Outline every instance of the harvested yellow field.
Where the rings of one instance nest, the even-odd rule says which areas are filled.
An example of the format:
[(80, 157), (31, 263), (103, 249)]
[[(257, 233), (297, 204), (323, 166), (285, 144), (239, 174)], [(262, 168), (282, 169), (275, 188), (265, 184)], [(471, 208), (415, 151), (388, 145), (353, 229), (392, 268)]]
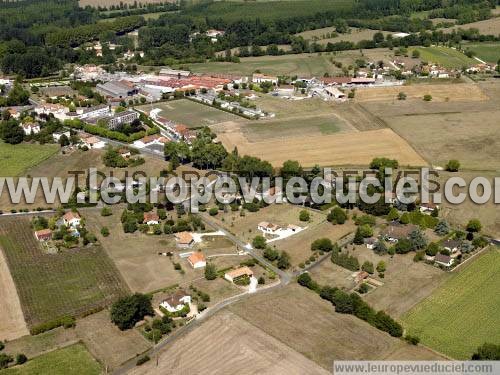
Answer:
[[(457, 25), (452, 27), (442, 29), (443, 32), (448, 33), (454, 30), (462, 29), (467, 30), (471, 28), (478, 29), (480, 34), (491, 35), (499, 36), (500, 32), (500, 17), (495, 17), (489, 19), (461, 25)], [(492, 11), (498, 13), (498, 8)]]
[(139, 367), (132, 369), (131, 374), (135, 375), (144, 374), (302, 374), (321, 375), (330, 373), (303, 355), (290, 348), (286, 344), (267, 334), (231, 312), (224, 311), (211, 318), (195, 329), (176, 341), (174, 345), (170, 345), (158, 356), (158, 365), (154, 359)]
[(487, 95), (481, 90), (479, 86), (474, 84), (459, 83), (457, 84), (422, 84), (406, 86), (379, 87), (363, 88), (357, 89), (356, 98), (357, 102), (382, 101), (396, 101), (399, 93), (403, 92), (407, 95), (407, 99), (423, 99), (424, 95), (428, 94), (432, 96), (432, 101), (446, 102), (451, 101), (483, 101), (489, 99)]
[(274, 138), (259, 142), (250, 143), (239, 129), (218, 134), (218, 138), (229, 151), (237, 147), (240, 153), (258, 157), (268, 161), (274, 166), (281, 166), (285, 160), (296, 160), (306, 167), (310, 167), (317, 164), (321, 166), (342, 166), (346, 165), (361, 166), (368, 165), (374, 157), (385, 157), (397, 159), (401, 165), (422, 166), (427, 165), (426, 161), (402, 138), (390, 129), (380, 129), (371, 131), (325, 135), (317, 135), (298, 137), (290, 137)]

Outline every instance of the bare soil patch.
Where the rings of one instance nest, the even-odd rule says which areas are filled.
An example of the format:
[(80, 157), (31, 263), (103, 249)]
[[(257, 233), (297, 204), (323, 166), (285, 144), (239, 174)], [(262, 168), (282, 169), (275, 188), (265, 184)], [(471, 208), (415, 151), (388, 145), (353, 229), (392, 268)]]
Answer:
[(3, 301), (0, 305), (0, 315), (2, 318), (0, 321), (0, 341), (12, 340), (20, 337), (29, 334), (22, 310), (16, 287), (13, 280), (4, 255), (2, 249), (0, 249), (0, 301)]
[(246, 374), (328, 374), (329, 372), (320, 367), (279, 340), (265, 333), (245, 320), (230, 312), (224, 311), (211, 318), (201, 326), (176, 341), (175, 345), (171, 345), (159, 355), (157, 368), (154, 360), (147, 362), (144, 366), (134, 368), (131, 373), (135, 375), (142, 374), (194, 374), (198, 373), (209, 374), (227, 374), (231, 373)]
[(237, 147), (240, 153), (260, 157), (270, 162), (274, 166), (280, 166), (285, 161), (290, 159), (299, 161), (304, 166), (310, 167), (318, 164), (323, 166), (344, 165), (368, 165), (373, 158), (382, 156), (396, 159), (403, 165), (421, 166), (427, 164), (405, 141), (388, 128), (370, 131), (353, 133), (302, 137), (285, 137), (281, 139), (272, 139), (254, 143), (250, 143), (241, 131), (234, 130), (219, 134), (218, 137), (227, 149), (233, 149)]
[(404, 92), (407, 96), (407, 99), (423, 99), (424, 95), (431, 95), (433, 101), (481, 101), (490, 99), (483, 92), (477, 84), (455, 84), (443, 85), (439, 84), (417, 85), (382, 87), (361, 88), (356, 91), (356, 101), (360, 102), (379, 101), (397, 101), (397, 97), (400, 92)]

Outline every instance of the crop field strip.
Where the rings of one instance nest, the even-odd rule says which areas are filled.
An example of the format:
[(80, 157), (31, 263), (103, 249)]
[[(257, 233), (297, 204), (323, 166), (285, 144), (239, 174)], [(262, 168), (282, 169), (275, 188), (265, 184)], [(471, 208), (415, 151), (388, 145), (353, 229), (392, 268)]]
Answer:
[(500, 302), (500, 250), (497, 246), (467, 265), (456, 273), (428, 298), (419, 304), (403, 317), (403, 323), (410, 333), (419, 336), (422, 343), (445, 354), (457, 359), (469, 359), (476, 348), (486, 342), (500, 342), (500, 332), (498, 328), (500, 324), (500, 315), (497, 310)]
[(128, 291), (113, 263), (100, 246), (67, 250), (62, 250), (57, 254), (44, 254), (34, 237), (28, 218), (18, 218), (14, 219), (2, 218), (0, 222), (0, 244), (7, 259), (8, 265), (17, 288), (26, 321), (29, 327), (67, 315), (79, 316), (95, 309), (107, 306)]

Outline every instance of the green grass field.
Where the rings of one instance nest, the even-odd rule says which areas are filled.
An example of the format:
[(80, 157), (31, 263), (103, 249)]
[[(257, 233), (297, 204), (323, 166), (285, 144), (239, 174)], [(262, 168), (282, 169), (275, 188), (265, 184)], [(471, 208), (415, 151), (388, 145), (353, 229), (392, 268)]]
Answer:
[(302, 54), (298, 55), (268, 56), (242, 58), (240, 63), (227, 63), (215, 62), (195, 64), (190, 64), (189, 67), (193, 72), (200, 73), (230, 73), (235, 74), (250, 75), (258, 70), (266, 74), (279, 75), (320, 76), (322, 77), (325, 72), (334, 73), (334, 67), (330, 60), (331, 56), (324, 54)]
[(42, 251), (41, 247), (34, 237), (30, 224), (29, 218), (1, 218), (0, 223), (0, 245), (6, 258), (19, 295), (25, 319), (29, 327), (67, 315), (80, 315), (96, 308), (107, 306), (123, 295), (127, 294), (128, 290), (111, 260), (100, 246), (84, 247), (66, 250), (61, 250), (56, 254), (47, 254)]
[(423, 344), (454, 358), (459, 359), (465, 359), (470, 358), (476, 348), (485, 342), (500, 343), (500, 315), (497, 310), (500, 305), (500, 248), (493, 248), (452, 275), (452, 277), (428, 298), (419, 304), (403, 317), (403, 323), (410, 333), (419, 336)]
[(234, 1), (214, 2), (206, 4), (200, 4), (186, 9), (185, 13), (191, 16), (202, 18), (209, 17), (220, 18), (227, 22), (238, 20), (242, 18), (252, 19), (259, 18), (262, 20), (272, 20), (284, 18), (313, 15), (319, 12), (335, 11), (339, 18), (352, 15), (353, 6), (353, 2), (349, 0), (289, 0), (287, 1), (251, 1), (253, 2)]
[(15, 145), (6, 144), (0, 141), (0, 177), (13, 177), (22, 175), (26, 170), (36, 165), (45, 160), (57, 152), (60, 146), (56, 145), (21, 144)]
[(490, 42), (492, 43), (473, 43), (464, 45), (464, 49), (469, 49), (474, 52), (477, 57), (486, 62), (493, 63), (497, 63), (500, 59), (500, 43), (496, 43)]
[(420, 52), (420, 59), (423, 61), (430, 62), (441, 65), (448, 68), (457, 68), (468, 67), (476, 64), (477, 61), (456, 50), (450, 48), (444, 47), (420, 47), (415, 49)]
[(26, 364), (3, 370), (0, 370), (0, 374), (5, 375), (29, 375), (40, 374), (63, 375), (97, 375), (101, 373), (101, 366), (91, 355), (87, 350), (83, 344), (76, 344), (71, 346), (44, 354), (29, 361)]
[[(163, 103), (155, 104), (155, 107), (162, 109), (161, 116), (162, 116), (177, 123), (183, 124), (191, 128), (197, 128), (222, 122), (229, 121), (243, 120), (243, 118), (233, 114), (185, 99), (181, 100), (171, 101)], [(151, 106), (146, 106), (145, 110), (150, 110)]]

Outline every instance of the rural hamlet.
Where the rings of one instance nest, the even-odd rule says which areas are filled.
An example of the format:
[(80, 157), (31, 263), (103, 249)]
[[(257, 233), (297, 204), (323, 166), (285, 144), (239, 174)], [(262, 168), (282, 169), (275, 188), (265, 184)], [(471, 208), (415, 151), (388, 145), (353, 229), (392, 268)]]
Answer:
[(500, 374), (500, 128), (500, 0), (167, 0), (0, 0), (0, 375), (87, 375), (296, 374), (327, 375)]

